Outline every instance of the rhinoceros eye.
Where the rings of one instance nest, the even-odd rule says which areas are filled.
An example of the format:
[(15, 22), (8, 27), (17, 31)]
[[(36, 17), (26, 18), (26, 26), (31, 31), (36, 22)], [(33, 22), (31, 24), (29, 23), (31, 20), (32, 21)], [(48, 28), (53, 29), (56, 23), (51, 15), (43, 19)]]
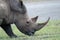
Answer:
[(29, 24), (28, 20), (26, 23)]
[(26, 25), (30, 25), (30, 21), (26, 21)]

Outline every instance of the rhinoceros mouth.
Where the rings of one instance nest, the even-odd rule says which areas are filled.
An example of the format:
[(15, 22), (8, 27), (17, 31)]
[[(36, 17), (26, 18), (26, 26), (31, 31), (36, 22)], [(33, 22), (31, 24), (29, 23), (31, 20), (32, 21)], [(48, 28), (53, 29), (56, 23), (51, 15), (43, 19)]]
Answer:
[(33, 36), (34, 34), (34, 32), (25, 32), (24, 34), (29, 36)]

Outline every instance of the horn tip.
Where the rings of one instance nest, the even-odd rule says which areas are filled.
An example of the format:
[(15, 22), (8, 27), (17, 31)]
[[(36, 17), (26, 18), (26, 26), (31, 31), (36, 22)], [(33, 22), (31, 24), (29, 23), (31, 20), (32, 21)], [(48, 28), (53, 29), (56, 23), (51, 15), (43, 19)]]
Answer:
[(50, 20), (50, 17), (47, 19)]
[(37, 18), (39, 17), (37, 16), (36, 16)]
[(38, 17), (39, 16), (36, 16), (36, 20)]

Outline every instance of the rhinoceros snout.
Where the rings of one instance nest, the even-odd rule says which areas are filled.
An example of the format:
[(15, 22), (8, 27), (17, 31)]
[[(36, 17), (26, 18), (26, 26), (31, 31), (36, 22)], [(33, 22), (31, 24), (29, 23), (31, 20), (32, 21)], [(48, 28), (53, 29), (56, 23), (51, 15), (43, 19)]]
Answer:
[(29, 36), (33, 36), (35, 34), (31, 32), (26, 34)]
[(29, 32), (25, 32), (25, 34), (29, 36), (33, 36), (35, 32), (33, 31)]

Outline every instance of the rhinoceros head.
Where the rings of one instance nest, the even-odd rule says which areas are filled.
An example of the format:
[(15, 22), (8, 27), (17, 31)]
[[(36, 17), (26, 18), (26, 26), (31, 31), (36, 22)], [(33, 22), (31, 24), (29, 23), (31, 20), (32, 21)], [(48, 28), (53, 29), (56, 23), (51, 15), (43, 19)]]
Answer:
[(38, 16), (35, 17), (30, 19), (26, 13), (26, 9), (22, 1), (20, 0), (21, 5), (20, 3), (21, 7), (21, 11), (22, 10), (20, 13), (16, 12), (14, 14), (15, 24), (20, 31), (25, 34), (31, 36), (32, 35), (37, 31), (44, 27), (48, 22), (50, 18), (45, 22), (43, 23), (36, 23), (36, 22), (38, 18)]
[(50, 18), (48, 18), (48, 20), (46, 22), (42, 23), (36, 23), (38, 16), (30, 19), (26, 18), (27, 17), (20, 16), (21, 18), (20, 19), (16, 18), (18, 19), (15, 23), (18, 29), (23, 33), (30, 36), (33, 35), (34, 35), (34, 33), (44, 27), (48, 22)]

